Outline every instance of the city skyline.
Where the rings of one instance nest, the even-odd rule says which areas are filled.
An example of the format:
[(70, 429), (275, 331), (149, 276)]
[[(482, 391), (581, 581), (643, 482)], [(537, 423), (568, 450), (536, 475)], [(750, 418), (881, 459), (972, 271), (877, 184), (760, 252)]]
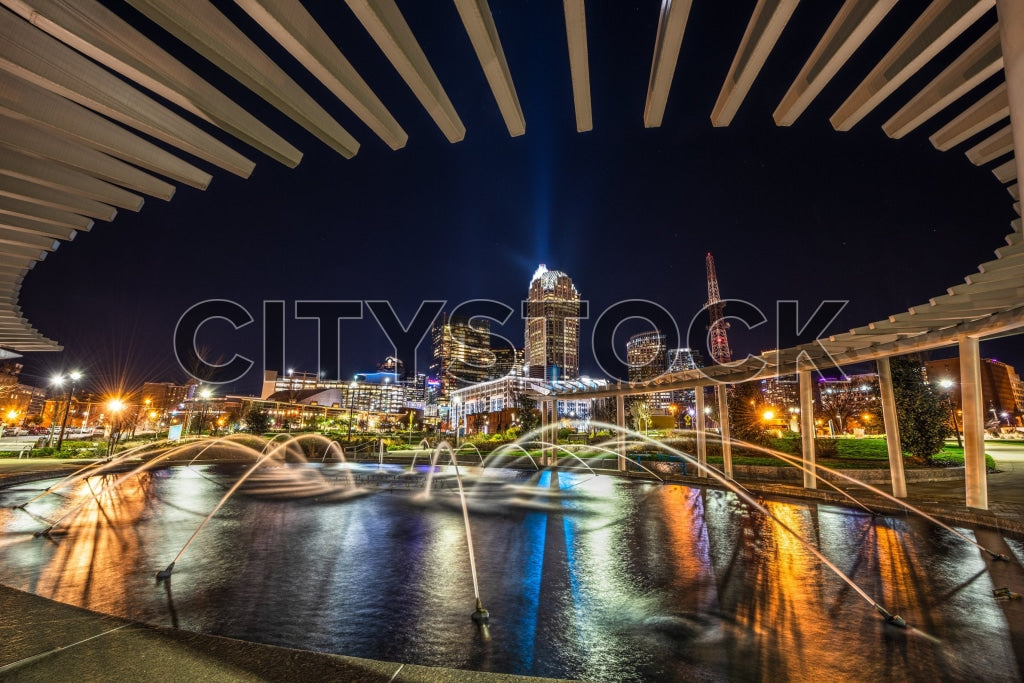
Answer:
[[(581, 338), (589, 336), (597, 312), (622, 299), (649, 299), (687, 321), (705, 304), (703, 253), (714, 252), (723, 298), (745, 300), (770, 313), (777, 299), (796, 299), (807, 314), (824, 298), (850, 301), (828, 332), (843, 332), (938, 296), (990, 256), (1013, 216), (1005, 191), (986, 169), (973, 166), (959, 152), (939, 154), (926, 136), (963, 107), (956, 105), (902, 140), (888, 140), (878, 127), (900, 104), (892, 97), (848, 133), (834, 133), (826, 120), (878, 55), (868, 42), (792, 128), (777, 128), (770, 113), (803, 60), (804, 39), (832, 21), (831, 8), (800, 6), (729, 128), (713, 128), (706, 119), (747, 19), (720, 7), (694, 6), (680, 61), (709, 65), (677, 72), (662, 128), (640, 127), (657, 7), (587, 8), (594, 88), (594, 131), (575, 133), (560, 7), (535, 5), (495, 13), (527, 122), (527, 135), (509, 139), (467, 41), (427, 42), (424, 47), (467, 125), (465, 141), (447, 144), (368, 39), (343, 12), (310, 2), (309, 8), (402, 119), (411, 136), (406, 148), (393, 153), (341, 108), (337, 117), (360, 136), (364, 149), (345, 161), (168, 37), (165, 47), (301, 146), (306, 158), (293, 170), (256, 155), (257, 169), (248, 181), (218, 173), (206, 193), (182, 186), (169, 204), (152, 199), (140, 214), (128, 212), (63, 246), (27, 275), (20, 305), (34, 325), (66, 346), (62, 354), (28, 354), (23, 362), (37, 384), (63, 368), (90, 367), (110, 385), (129, 377), (168, 378), (178, 372), (171, 357), (174, 323), (190, 305), (207, 298), (235, 299), (257, 315), (262, 300), (359, 299), (392, 301), (401, 320), (408, 321), (424, 299), (494, 299), (517, 309), (525, 280), (540, 262), (570, 273), (590, 303), (592, 317), (581, 321)], [(391, 352), (370, 314), (346, 323), (341, 372), (363, 371)], [(238, 332), (210, 327), (200, 340), (214, 358), (238, 351), (258, 360), (259, 336), (251, 328)], [(288, 318), (289, 364), (310, 369), (317, 365), (315, 322)], [(413, 5), (402, 8), (418, 35), (437, 35), (457, 17), (450, 6), (436, 12)], [(771, 333), (731, 329), (730, 341), (740, 356), (774, 346)], [(915, 13), (897, 6), (871, 38), (881, 44), (905, 30)], [(1018, 337), (983, 343), (982, 354), (1021, 365)], [(942, 65), (928, 64), (907, 88), (928, 82)], [(599, 372), (584, 345), (581, 373)], [(636, 50), (610, 51), (613, 35)], [(734, 40), (716, 40), (712, 24), (732, 33)], [(974, 41), (985, 26), (969, 28), (960, 43)], [(515, 337), (517, 322), (493, 329)], [(268, 38), (254, 33), (253, 39), (272, 52)], [(255, 371), (242, 385), (258, 384)]]

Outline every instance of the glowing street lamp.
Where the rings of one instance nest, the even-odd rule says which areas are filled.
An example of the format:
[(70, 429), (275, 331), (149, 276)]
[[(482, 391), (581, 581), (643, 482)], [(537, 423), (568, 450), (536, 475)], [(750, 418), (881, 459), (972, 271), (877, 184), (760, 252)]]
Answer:
[[(67, 396), (63, 418), (60, 431), (58, 438), (56, 447), (58, 451), (61, 449), (70, 411), (70, 407), (74, 392), (78, 381), (81, 377), (81, 373), (77, 371), (72, 371), (68, 376), (71, 381), (70, 389)], [(58, 378), (54, 378), (57, 385), (62, 385), (65, 377), (61, 376)]]
[(954, 384), (952, 380), (945, 378), (939, 381), (939, 385), (945, 391), (957, 441), (958, 447), (963, 447), (959, 426), (957, 422), (956, 413), (951, 396), (951, 390)]

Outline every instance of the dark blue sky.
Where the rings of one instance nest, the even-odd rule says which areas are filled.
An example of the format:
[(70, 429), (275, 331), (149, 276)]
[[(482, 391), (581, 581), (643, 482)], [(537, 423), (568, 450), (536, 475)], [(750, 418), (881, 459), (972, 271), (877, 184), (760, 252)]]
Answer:
[[(620, 299), (647, 298), (665, 306), (684, 328), (706, 300), (704, 253), (714, 252), (723, 297), (749, 300), (773, 318), (776, 299), (798, 299), (807, 316), (825, 298), (851, 302), (829, 332), (842, 332), (941, 294), (993, 255), (1014, 216), (1008, 195), (987, 169), (971, 166), (960, 149), (940, 154), (926, 137), (968, 104), (959, 104), (901, 141), (888, 140), (879, 126), (945, 64), (939, 59), (848, 133), (833, 132), (829, 116), (914, 18), (913, 10), (898, 6), (793, 128), (776, 128), (771, 113), (829, 22), (834, 3), (802, 3), (730, 127), (716, 130), (707, 119), (749, 17), (729, 3), (694, 3), (662, 129), (644, 129), (642, 118), (659, 3), (587, 3), (594, 132), (575, 133), (561, 3), (546, 1), (491, 2), (526, 120), (526, 136), (510, 139), (452, 3), (399, 2), (468, 131), (464, 142), (448, 143), (343, 2), (309, 2), (310, 9), (410, 135), (406, 148), (392, 152), (231, 3), (217, 3), (363, 144), (355, 159), (345, 160), (155, 27), (145, 31), (306, 153), (293, 171), (221, 135), (258, 164), (248, 181), (217, 170), (207, 192), (180, 186), (172, 202), (149, 199), (140, 214), (123, 213), (111, 224), (99, 223), (38, 265), (22, 286), (22, 306), (31, 323), (67, 348), (62, 354), (28, 354), (25, 379), (44, 378), (60, 368), (80, 367), (106, 387), (128, 381), (184, 379), (172, 358), (172, 335), (177, 318), (192, 304), (211, 297), (238, 301), (258, 322), (234, 333), (226, 324), (210, 323), (199, 337), (213, 361), (240, 352), (261, 363), (260, 301), (307, 299), (387, 299), (407, 321), (424, 299), (495, 299), (517, 308), (538, 262), (571, 274), (593, 314), (584, 325), (583, 369), (599, 375), (587, 348), (594, 316)], [(368, 311), (363, 320), (341, 322), (341, 373), (365, 372), (391, 351)], [(297, 369), (316, 370), (316, 323), (300, 319), (287, 325), (287, 363)], [(774, 346), (771, 324), (751, 333), (733, 329), (732, 346), (740, 355)], [(1018, 338), (983, 344), (984, 355), (1024, 364)], [(522, 322), (517, 316), (497, 331), (521, 344)], [(231, 389), (255, 391), (260, 377), (255, 370)], [(973, 41), (991, 22), (981, 22), (950, 50)], [(125, 16), (131, 9), (110, 1)]]

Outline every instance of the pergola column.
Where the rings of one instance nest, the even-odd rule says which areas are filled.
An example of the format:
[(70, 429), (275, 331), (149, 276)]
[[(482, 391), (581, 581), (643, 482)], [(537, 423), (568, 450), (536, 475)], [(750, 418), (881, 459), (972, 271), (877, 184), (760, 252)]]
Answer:
[(1018, 182), (1024, 181), (1024, 4), (1018, 0), (997, 0), (996, 3), (1007, 95), (1015, 154), (1015, 160)]
[(906, 481), (903, 466), (902, 452), (889, 358), (884, 356), (876, 361), (882, 405), (883, 418), (890, 468), (893, 495), (902, 499), (907, 496)]
[[(540, 414), (540, 437), (542, 444), (547, 441), (548, 428), (548, 422), (547, 401), (542, 398), (538, 400), (538, 406)], [(541, 466), (547, 466), (548, 449), (547, 445), (542, 445), (541, 452)]]
[(625, 406), (624, 395), (620, 394), (616, 396), (616, 424), (618, 428), (617, 438), (618, 446), (618, 452), (617, 465), (619, 471), (626, 471), (626, 466), (625, 455), (626, 451), (625, 428)]
[(958, 339), (960, 362), (962, 407), (963, 411), (966, 506), (988, 510), (987, 475), (984, 456), (984, 409), (982, 397), (979, 339), (961, 334)]
[(706, 424), (705, 405), (704, 386), (699, 386), (695, 388), (695, 410), (694, 421), (696, 432), (696, 441), (697, 459), (700, 466), (698, 473), (701, 476), (706, 476), (707, 453), (706, 440)]
[(800, 426), (803, 466), (804, 464), (803, 483), (805, 488), (816, 489), (817, 479), (815, 472), (815, 431), (813, 401), (813, 388), (810, 369), (802, 369), (798, 371), (800, 407)]
[(733, 471), (731, 455), (731, 445), (729, 423), (729, 417), (727, 389), (727, 384), (721, 383), (716, 385), (716, 389), (719, 412), (719, 423), (723, 461), (723, 471), (726, 479), (733, 479)]

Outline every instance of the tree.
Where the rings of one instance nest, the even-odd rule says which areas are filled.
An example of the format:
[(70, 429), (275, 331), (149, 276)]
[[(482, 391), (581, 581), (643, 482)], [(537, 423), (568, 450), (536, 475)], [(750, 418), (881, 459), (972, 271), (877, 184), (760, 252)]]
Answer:
[(925, 381), (922, 371), (923, 362), (914, 357), (892, 357), (890, 363), (900, 438), (902, 451), (930, 464), (933, 456), (943, 448), (948, 431), (947, 417), (949, 408), (945, 401), (933, 387)]
[(255, 434), (262, 434), (268, 430), (270, 423), (270, 417), (267, 412), (253, 405), (244, 415), (244, 419), (247, 425), (249, 432)]
[(626, 409), (627, 413), (632, 419), (634, 430), (638, 432), (642, 431), (646, 432), (650, 424), (651, 412), (649, 404), (646, 399), (638, 396), (630, 397)]
[(767, 424), (763, 418), (765, 411), (770, 408), (764, 401), (764, 397), (758, 382), (742, 382), (733, 386), (728, 395), (728, 405), (731, 437), (756, 444), (766, 444), (771, 436)]
[(521, 429), (521, 433), (526, 434), (533, 430), (539, 426), (539, 415), (536, 410), (536, 401), (532, 400), (525, 392), (516, 393), (516, 413), (517, 421)]

